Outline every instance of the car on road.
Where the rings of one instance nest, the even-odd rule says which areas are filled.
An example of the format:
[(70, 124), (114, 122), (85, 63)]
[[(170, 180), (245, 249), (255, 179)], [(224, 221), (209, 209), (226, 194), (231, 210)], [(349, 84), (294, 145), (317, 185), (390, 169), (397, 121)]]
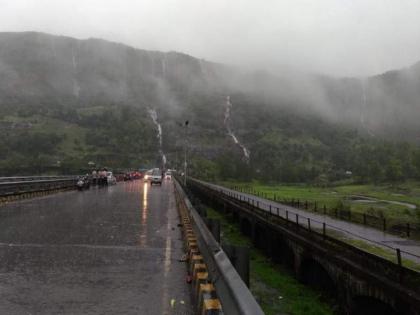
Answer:
[(170, 180), (172, 179), (172, 175), (171, 171), (167, 171), (165, 174), (165, 179)]
[(154, 168), (150, 176), (150, 183), (151, 185), (156, 184), (162, 185), (162, 173), (160, 169), (156, 168)]
[(109, 171), (107, 173), (107, 181), (108, 185), (115, 185), (117, 182), (116, 178), (113, 174), (113, 172)]
[(145, 172), (144, 179), (145, 182), (150, 181), (153, 170), (149, 170)]
[(133, 171), (135, 172), (131, 172), (131, 178), (135, 180), (140, 179), (143, 177), (142, 173), (138, 171)]

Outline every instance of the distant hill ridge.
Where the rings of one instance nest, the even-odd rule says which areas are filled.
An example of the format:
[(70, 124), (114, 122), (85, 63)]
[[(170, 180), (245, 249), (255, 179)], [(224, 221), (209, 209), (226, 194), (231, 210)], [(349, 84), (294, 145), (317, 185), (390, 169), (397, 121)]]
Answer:
[(125, 45), (98, 39), (80, 40), (63, 36), (57, 36), (34, 32), (0, 33), (0, 104), (17, 101), (30, 103), (42, 100), (84, 104), (100, 101), (107, 102), (118, 102), (141, 105), (167, 103), (166, 94), (176, 98), (178, 92), (184, 95), (196, 91), (211, 93), (227, 94), (238, 91), (255, 95), (262, 95), (280, 106), (301, 107), (305, 110), (312, 110), (337, 121), (350, 122), (372, 134), (387, 135), (390, 131), (392, 136), (413, 140), (417, 137), (420, 114), (420, 62), (406, 69), (387, 72), (383, 74), (363, 79), (349, 78), (338, 79), (324, 76), (297, 75), (288, 73), (275, 76), (264, 72), (247, 73), (236, 68), (199, 59), (180, 53), (172, 52), (166, 53), (136, 49)]
[[(420, 62), (408, 68), (366, 78), (339, 78), (290, 72), (277, 74), (260, 71), (251, 72), (235, 67), (203, 60), (177, 52), (148, 51), (98, 39), (82, 40), (33, 32), (0, 33), (0, 124), (4, 137), (0, 141), (0, 169), (12, 173), (24, 168), (31, 169), (42, 164), (66, 166), (68, 170), (78, 168), (93, 160), (102, 165), (118, 165), (135, 166), (141, 163), (153, 166), (160, 163), (163, 154), (167, 157), (169, 165), (179, 165), (184, 133), (180, 125), (189, 119), (189, 140), (191, 167), (229, 176), (251, 175), (295, 181), (313, 179), (323, 174), (335, 177), (347, 170), (354, 170), (361, 153), (368, 155), (370, 146), (381, 146), (383, 141), (407, 141), (418, 144), (420, 136)], [(42, 146), (40, 142), (49, 140), (50, 146)], [(158, 127), (162, 132), (162, 138), (157, 138)], [(12, 129), (13, 125), (29, 127)], [(361, 176), (368, 171), (359, 168)], [(246, 156), (249, 149), (249, 165)]]
[(183, 54), (171, 52), (165, 53), (135, 49), (128, 46), (97, 39), (78, 40), (69, 37), (48, 35), (42, 33), (27, 32), (23, 33), (0, 33), (0, 101), (4, 102), (10, 99), (30, 100), (36, 98), (57, 98), (71, 102), (88, 102), (92, 100), (116, 101), (132, 103), (145, 102), (149, 101), (150, 88), (158, 90), (159, 80), (163, 80), (168, 83), (175, 81), (178, 85), (182, 84), (186, 86), (197, 85), (207, 77), (213, 75), (212, 70), (218, 70), (215, 64), (199, 60)]

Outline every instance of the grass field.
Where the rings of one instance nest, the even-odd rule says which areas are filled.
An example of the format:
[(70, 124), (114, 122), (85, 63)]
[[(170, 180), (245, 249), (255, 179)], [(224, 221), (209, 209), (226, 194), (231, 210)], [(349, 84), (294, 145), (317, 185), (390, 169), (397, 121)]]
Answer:
[[(281, 199), (307, 201), (312, 203), (316, 202), (319, 208), (325, 205), (328, 209), (332, 209), (342, 204), (348, 209), (353, 212), (364, 213), (393, 220), (399, 220), (416, 223), (420, 222), (420, 182), (411, 182), (395, 185), (347, 185), (324, 188), (305, 185), (268, 185), (255, 182), (249, 183), (227, 182), (223, 182), (222, 185), (230, 187), (237, 186), (252, 189), (257, 192), (267, 194), (268, 198), (272, 198), (274, 194)], [(377, 200), (371, 200), (364, 202), (356, 201), (353, 199), (362, 199), (362, 197), (374, 198)], [(396, 204), (391, 202), (407, 203), (405, 204)]]
[(330, 315), (334, 314), (334, 307), (327, 303), (324, 297), (314, 290), (299, 283), (291, 274), (288, 270), (279, 265), (274, 264), (264, 255), (258, 250), (253, 247), (251, 241), (240, 233), (238, 226), (229, 222), (226, 218), (214, 210), (209, 208), (207, 210), (208, 217), (221, 220), (221, 235), (222, 241), (233, 245), (246, 246), (251, 249), (250, 274), (250, 287), (251, 291), (267, 315), (287, 314), (290, 315)]

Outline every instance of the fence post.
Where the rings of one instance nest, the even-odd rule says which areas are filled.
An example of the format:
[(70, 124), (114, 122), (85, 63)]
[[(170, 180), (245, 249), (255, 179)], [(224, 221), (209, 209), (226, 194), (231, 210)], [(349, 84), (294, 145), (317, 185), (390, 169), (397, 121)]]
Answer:
[(396, 250), (397, 258), (397, 262), (400, 267), (402, 266), (401, 253), (400, 249), (398, 247)]
[(323, 224), (323, 234), (325, 240), (326, 234), (326, 225), (324, 221)]
[(269, 211), (271, 215), (272, 213), (272, 207), (270, 203), (269, 207)]
[(307, 219), (308, 223), (308, 230), (311, 231), (311, 223), (310, 218)]
[(296, 212), (295, 216), (296, 214), (296, 223), (299, 228), (299, 216)]
[(279, 208), (277, 206), (277, 216), (279, 216)]
[(289, 218), (288, 214), (288, 210), (286, 210), (286, 220), (287, 222)]

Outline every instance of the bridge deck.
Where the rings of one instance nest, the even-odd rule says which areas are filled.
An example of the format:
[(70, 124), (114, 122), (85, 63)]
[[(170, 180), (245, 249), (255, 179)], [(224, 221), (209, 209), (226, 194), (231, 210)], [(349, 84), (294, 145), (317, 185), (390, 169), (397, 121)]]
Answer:
[[(361, 225), (354, 223), (333, 218), (328, 216), (307, 211), (291, 207), (269, 200), (245, 193), (240, 192), (221, 186), (204, 182), (203, 183), (209, 185), (219, 191), (230, 192), (240, 196), (245, 200), (249, 198), (259, 202), (259, 208), (269, 211), (270, 204), (273, 212), (279, 207), (284, 210), (290, 211), (290, 219), (292, 220), (296, 219), (291, 214), (298, 214), (301, 218), (303, 224), (307, 218), (310, 218), (314, 227), (322, 228), (322, 225), (317, 226), (315, 222), (324, 222), (330, 227), (337, 231), (337, 235), (341, 235), (344, 237), (356, 239), (363, 239), (374, 242), (377, 245), (388, 249), (393, 248), (398, 248), (403, 251), (402, 256), (407, 259), (420, 263), (420, 242), (415, 240), (407, 239), (390, 234), (371, 227)], [(279, 214), (284, 216), (284, 213)]]
[[(172, 184), (164, 183), (162, 187), (148, 185), (139, 180), (106, 188), (80, 192), (73, 191), (9, 204), (0, 208), (0, 314), (192, 314), (189, 289), (185, 281), (186, 265), (177, 261), (183, 255), (181, 235), (179, 231)], [(175, 302), (172, 308), (171, 299)]]

